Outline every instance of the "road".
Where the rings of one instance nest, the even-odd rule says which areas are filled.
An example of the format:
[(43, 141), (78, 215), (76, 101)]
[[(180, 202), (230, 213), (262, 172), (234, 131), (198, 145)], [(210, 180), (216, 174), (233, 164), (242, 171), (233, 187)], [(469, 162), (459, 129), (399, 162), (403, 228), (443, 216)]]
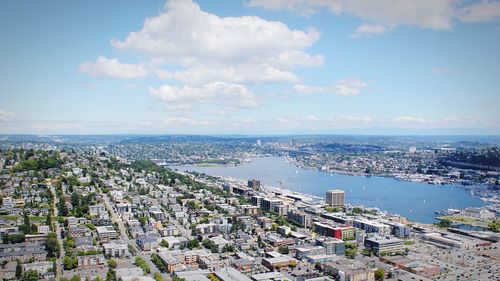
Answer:
[(151, 269), (151, 277), (156, 272), (160, 274), (166, 280), (170, 280), (170, 276), (166, 274), (160, 272), (156, 266), (151, 260), (150, 255), (144, 254), (136, 245), (135, 240), (130, 239), (127, 234), (125, 226), (121, 218), (119, 218), (111, 204), (108, 195), (103, 193), (104, 202), (106, 207), (111, 213), (111, 218), (113, 223), (117, 223), (120, 233), (121, 238), (128, 244), (136, 250), (136, 256), (138, 256), (145, 260)]
[(61, 229), (58, 220), (58, 210), (56, 205), (56, 201), (58, 201), (55, 190), (54, 186), (51, 185), (50, 188), (53, 195), (54, 195), (53, 206), (52, 206), (54, 213), (53, 217), (56, 222), (54, 223), (56, 227), (56, 233), (59, 245), (60, 245), (60, 256), (56, 261), (57, 271), (56, 269), (57, 276), (62, 277), (64, 272), (63, 268), (63, 264), (62, 262), (65, 255), (64, 246), (61, 234)]

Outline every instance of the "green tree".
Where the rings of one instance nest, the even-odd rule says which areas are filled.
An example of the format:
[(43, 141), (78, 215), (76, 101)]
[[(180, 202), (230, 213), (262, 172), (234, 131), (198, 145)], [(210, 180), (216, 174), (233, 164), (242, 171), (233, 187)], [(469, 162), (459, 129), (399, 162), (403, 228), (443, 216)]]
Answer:
[(278, 252), (281, 254), (285, 255), (289, 253), (289, 248), (286, 246), (281, 246), (278, 248)]
[(63, 266), (65, 270), (69, 270), (73, 269), (77, 267), (78, 261), (76, 258), (73, 258), (69, 256), (65, 256), (63, 259)]
[(73, 275), (70, 279), (69, 281), (81, 281), (81, 279), (79, 275)]
[(117, 265), (117, 263), (115, 259), (110, 259), (109, 261), (108, 259), (108, 263), (107, 261), (109, 267), (113, 269), (116, 269)]
[(153, 274), (155, 280), (158, 281), (163, 281), (163, 279), (160, 273), (156, 272)]
[(38, 272), (35, 270), (28, 270), (22, 274), (21, 281), (38, 281), (39, 277)]
[(52, 228), (52, 216), (51, 212), (49, 212), (46, 218), (46, 223), (52, 231), (53, 226)]
[(116, 275), (116, 271), (113, 269), (109, 269), (106, 276), (106, 281), (115, 281), (117, 280)]
[(55, 233), (51, 232), (52, 233), (49, 233), (45, 239), (45, 248), (48, 253), (48, 256), (51, 257), (59, 257), (60, 253), (60, 246)]
[(19, 260), (17, 262), (15, 275), (17, 279), (21, 278), (22, 274), (22, 266)]
[(380, 281), (384, 280), (385, 274), (385, 270), (381, 268), (378, 268), (375, 272), (375, 274), (374, 272), (375, 278), (376, 280)]
[(160, 242), (160, 246), (162, 247), (169, 248), (169, 245), (167, 241), (163, 240)]
[(187, 247), (187, 248), (191, 249), (198, 248), (199, 246), (199, 241), (197, 239), (193, 239), (189, 241), (188, 241), (186, 245)]

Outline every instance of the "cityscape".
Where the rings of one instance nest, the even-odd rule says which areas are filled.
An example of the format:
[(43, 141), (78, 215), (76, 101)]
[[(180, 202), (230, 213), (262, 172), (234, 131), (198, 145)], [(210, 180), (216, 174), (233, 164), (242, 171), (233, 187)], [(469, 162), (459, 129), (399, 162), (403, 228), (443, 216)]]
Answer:
[(496, 0), (226, 0), (72, 1), (51, 0), (45, 1), (1, 1), (0, 6), (0, 186), (0, 281), (461, 281), (500, 281), (500, 78), (500, 1)]

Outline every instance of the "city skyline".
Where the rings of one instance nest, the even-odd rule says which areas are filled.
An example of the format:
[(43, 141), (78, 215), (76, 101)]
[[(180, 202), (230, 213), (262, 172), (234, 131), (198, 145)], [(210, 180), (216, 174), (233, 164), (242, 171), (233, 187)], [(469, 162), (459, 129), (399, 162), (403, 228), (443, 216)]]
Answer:
[(171, 0), (141, 2), (127, 1), (99, 3), (94, 1), (67, 3), (62, 1), (36, 2), (3, 2), (0, 11), (0, 34), (4, 40), (1, 58), (0, 133), (62, 134), (329, 134), (500, 134), (499, 91), (500, 1), (343, 1), (268, 0), (230, 1), (211, 1)]

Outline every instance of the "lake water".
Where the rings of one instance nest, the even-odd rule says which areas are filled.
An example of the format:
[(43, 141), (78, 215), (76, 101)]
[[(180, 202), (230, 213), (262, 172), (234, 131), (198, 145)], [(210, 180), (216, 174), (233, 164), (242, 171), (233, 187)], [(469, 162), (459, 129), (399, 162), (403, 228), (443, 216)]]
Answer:
[(477, 196), (473, 196), (468, 192), (458, 187), (450, 185), (431, 185), (422, 183), (399, 181), (391, 178), (355, 176), (332, 174), (311, 170), (298, 168), (288, 163), (282, 157), (252, 158), (252, 162), (237, 166), (217, 166), (205, 167), (189, 165), (170, 167), (182, 171), (195, 171), (215, 176), (230, 177), (245, 180), (254, 178), (267, 185), (284, 188), (324, 198), (326, 191), (330, 189), (341, 189), (346, 191), (346, 203), (359, 204), (369, 207), (374, 207), (407, 217), (411, 221), (430, 223), (435, 222), (435, 216), (434, 211), (452, 208), (461, 209), (472, 206), (482, 206), (486, 205)]

